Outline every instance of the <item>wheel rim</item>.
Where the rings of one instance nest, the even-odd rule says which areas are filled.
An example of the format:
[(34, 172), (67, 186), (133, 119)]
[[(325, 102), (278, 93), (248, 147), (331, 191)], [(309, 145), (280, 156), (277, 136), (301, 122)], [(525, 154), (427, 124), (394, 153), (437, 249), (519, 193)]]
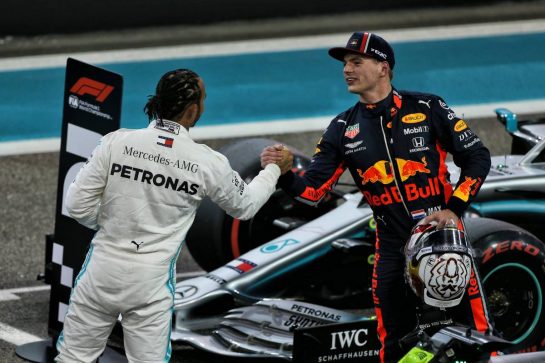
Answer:
[[(490, 307), (496, 323), (501, 322), (498, 325), (506, 327), (506, 332), (513, 337), (506, 336), (505, 339), (517, 344), (525, 340), (534, 330), (539, 320), (542, 310), (542, 291), (538, 280), (534, 273), (524, 265), (517, 263), (507, 263), (496, 267), (492, 270), (484, 277), (483, 282), (488, 298)], [(528, 310), (534, 310), (534, 319), (523, 321), (522, 328), (518, 327), (510, 321), (517, 315), (522, 316), (521, 311)], [(507, 289), (511, 286), (512, 290)]]

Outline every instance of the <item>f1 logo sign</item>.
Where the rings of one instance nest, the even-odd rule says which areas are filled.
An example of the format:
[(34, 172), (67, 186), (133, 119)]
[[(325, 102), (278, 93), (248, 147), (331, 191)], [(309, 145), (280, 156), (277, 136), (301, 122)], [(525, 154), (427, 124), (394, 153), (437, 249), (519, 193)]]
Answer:
[(98, 102), (103, 102), (109, 95), (113, 91), (114, 87), (91, 79), (86, 77), (82, 77), (71, 87), (70, 92), (82, 96), (88, 94), (94, 96)]

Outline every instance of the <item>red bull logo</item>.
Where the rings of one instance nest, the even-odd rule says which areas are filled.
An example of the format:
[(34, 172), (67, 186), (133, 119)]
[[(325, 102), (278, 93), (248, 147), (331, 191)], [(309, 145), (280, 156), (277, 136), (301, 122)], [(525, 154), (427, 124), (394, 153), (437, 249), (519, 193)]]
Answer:
[(466, 202), (468, 201), (470, 193), (471, 193), (471, 188), (477, 181), (477, 179), (475, 179), (466, 176), (465, 181), (460, 184), (456, 189), (452, 195)]
[[(364, 185), (370, 182), (373, 183), (379, 182), (386, 185), (391, 183), (394, 179), (393, 171), (390, 162), (385, 160), (380, 160), (363, 172), (362, 170), (357, 169), (359, 175), (362, 179), (362, 184)], [(430, 171), (427, 167), (426, 157), (422, 157), (421, 162), (418, 161), (401, 159), (396, 157), (396, 161), (401, 178), (403, 182), (419, 173), (430, 173)]]
[(383, 184), (389, 184), (393, 181), (394, 177), (390, 162), (385, 160), (380, 160), (370, 167), (364, 172), (358, 168), (357, 170), (359, 175), (362, 179), (363, 186), (369, 182), (374, 183), (379, 182)]
[[(425, 199), (431, 197), (436, 196), (441, 194), (441, 190), (439, 185), (439, 181), (437, 177), (428, 179), (428, 185), (420, 186), (414, 183), (406, 184), (403, 185), (408, 202), (410, 202), (419, 199)], [(364, 196), (371, 207), (376, 207), (388, 205), (395, 203), (401, 203), (402, 201), (398, 188), (396, 186), (384, 187), (384, 193), (376, 195), (366, 191), (363, 192)]]
[(427, 165), (426, 158), (422, 156), (421, 162), (396, 158), (396, 160), (402, 181), (406, 181), (410, 177), (414, 176), (418, 173), (430, 173), (430, 169), (427, 169)]

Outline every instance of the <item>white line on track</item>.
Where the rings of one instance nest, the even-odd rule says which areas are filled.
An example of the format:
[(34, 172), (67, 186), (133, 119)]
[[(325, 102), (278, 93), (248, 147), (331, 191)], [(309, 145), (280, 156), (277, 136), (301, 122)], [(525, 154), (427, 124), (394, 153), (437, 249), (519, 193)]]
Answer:
[[(333, 118), (334, 114), (318, 117), (304, 118), (237, 123), (214, 126), (198, 126), (190, 130), (190, 134), (194, 140), (245, 137), (280, 134), (285, 133), (287, 129), (291, 133), (315, 131), (323, 131)], [(538, 100), (490, 103), (477, 105), (450, 105), (458, 116), (467, 120), (482, 118), (495, 118), (494, 108), (506, 108), (520, 115), (545, 113), (545, 99), (536, 99)], [(48, 139), (37, 139), (29, 141), (0, 142), (0, 156), (50, 152), (58, 152), (60, 148), (60, 138), (50, 138)]]
[[(0, 340), (5, 341), (17, 346), (43, 340), (43, 338), (30, 334), (6, 324), (0, 322)], [(8, 301), (21, 299), (16, 294), (50, 290), (50, 285), (45, 285), (43, 286), (39, 286), (8, 289), (0, 290), (0, 301)], [(204, 274), (204, 271), (190, 271), (186, 272), (178, 273), (175, 276), (179, 279), (183, 279), (200, 276)]]
[[(42, 286), (38, 286), (8, 289), (0, 290), (0, 302), (4, 301), (8, 301), (19, 300), (20, 298), (17, 294), (27, 293), (34, 292), (47, 291), (51, 289), (50, 285), (44, 285)], [(190, 271), (178, 273), (176, 274), (176, 278), (181, 280), (201, 276), (207, 272), (200, 270)]]
[(20, 297), (16, 295), (16, 294), (33, 292), (50, 290), (50, 285), (44, 285), (42, 286), (26, 287), (20, 288), (16, 288), (10, 289), (0, 290), (0, 301), (20, 300)]
[[(30, 334), (6, 324), (0, 322), (0, 340), (10, 343), (17, 346), (43, 340), (43, 338)], [(50, 290), (50, 285), (43, 285), (45, 286), (40, 286), (0, 290), (0, 301), (19, 300), (21, 298), (15, 294), (49, 290)], [(180, 279), (184, 279), (199, 276), (204, 274), (204, 271), (188, 271), (190, 272), (177, 273), (176, 277)]]
[[(64, 54), (29, 56), (0, 59), (0, 71), (7, 71), (59, 67), (64, 67), (69, 56), (91, 64), (118, 63), (136, 63), (141, 61), (203, 57), (270, 52), (324, 48), (345, 44), (347, 33), (337, 34), (267, 39), (200, 44), (196, 45), (170, 46), (136, 49), (88, 52)], [(440, 40), (518, 34), (545, 32), (545, 19), (532, 20), (439, 26), (435, 27), (415, 28), (375, 31), (391, 42), (412, 42), (426, 40)]]
[(43, 340), (43, 338), (30, 334), (18, 329), (0, 322), (0, 340), (2, 340), (17, 346), (20, 345), (34, 342)]

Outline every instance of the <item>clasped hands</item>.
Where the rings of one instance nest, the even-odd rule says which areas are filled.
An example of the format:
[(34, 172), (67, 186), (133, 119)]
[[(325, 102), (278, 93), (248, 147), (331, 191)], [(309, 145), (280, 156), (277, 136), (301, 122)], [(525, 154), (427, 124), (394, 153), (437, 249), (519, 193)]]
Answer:
[(293, 155), (289, 149), (285, 146), (281, 144), (276, 144), (271, 146), (264, 148), (261, 154), (261, 165), (263, 168), (267, 165), (271, 163), (275, 163), (279, 166), (281, 170), (281, 174), (285, 174), (289, 170), (292, 168), (293, 162)]

